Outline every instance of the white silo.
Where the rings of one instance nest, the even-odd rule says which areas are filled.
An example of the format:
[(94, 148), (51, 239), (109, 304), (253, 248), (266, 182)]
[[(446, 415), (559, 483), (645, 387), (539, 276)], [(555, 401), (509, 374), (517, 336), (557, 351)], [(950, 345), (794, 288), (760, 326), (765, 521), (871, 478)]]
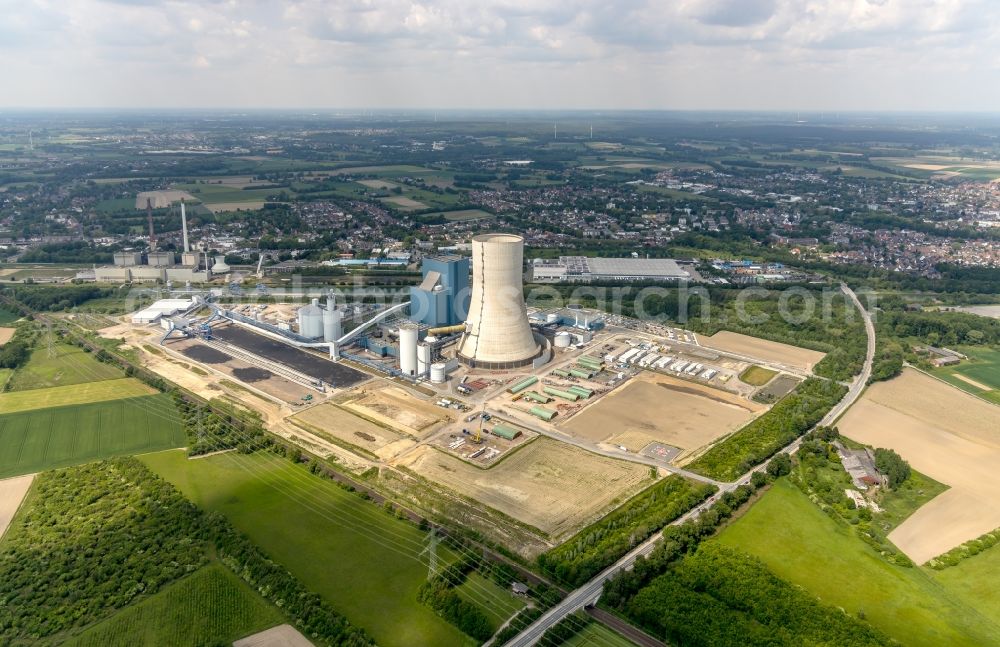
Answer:
[(565, 331), (557, 332), (554, 338), (554, 346), (558, 348), (566, 348), (570, 346), (572, 339), (570, 333)]
[(342, 316), (341, 312), (335, 309), (335, 305), (333, 297), (328, 297), (326, 307), (323, 311), (323, 335), (324, 341), (329, 342), (336, 341), (343, 335), (342, 328)]
[(430, 365), (430, 381), (433, 383), (443, 383), (446, 378), (446, 364), (442, 362), (436, 363)]
[(400, 369), (405, 375), (414, 376), (417, 372), (417, 357), (418, 327), (413, 324), (402, 324), (399, 329), (399, 361)]
[(315, 339), (323, 337), (323, 311), (318, 305), (318, 299), (314, 299), (312, 303), (303, 307), (298, 310), (298, 318), (299, 334), (304, 337)]
[(423, 375), (428, 372), (431, 362), (431, 346), (425, 343), (417, 345), (417, 375)]
[(467, 327), (459, 347), (458, 358), (466, 364), (484, 368), (504, 369), (527, 365), (539, 354), (539, 346), (533, 337), (526, 313), (522, 286), (523, 238), (512, 234), (482, 234), (472, 238), (473, 261), (472, 266), (473, 280)]

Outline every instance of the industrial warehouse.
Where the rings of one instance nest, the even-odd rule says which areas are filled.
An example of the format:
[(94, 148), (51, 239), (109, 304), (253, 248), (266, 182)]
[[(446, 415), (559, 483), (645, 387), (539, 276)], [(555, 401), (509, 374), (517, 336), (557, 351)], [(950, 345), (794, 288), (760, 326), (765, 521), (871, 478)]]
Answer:
[[(206, 397), (225, 399), (261, 414), (273, 431), (309, 451), (359, 473), (374, 468), (415, 475), (492, 511), (473, 523), (485, 536), (518, 536), (526, 554), (533, 554), (579, 528), (642, 487), (651, 467), (664, 473), (692, 461), (716, 441), (748, 423), (809, 375), (816, 358), (793, 353), (784, 345), (720, 333), (719, 346), (679, 328), (643, 325), (572, 304), (549, 309), (528, 308), (523, 297), (524, 240), (511, 233), (473, 235), (470, 256), (443, 254), (423, 257), (419, 280), (390, 304), (373, 304), (324, 290), (282, 299), (261, 286), (251, 294), (216, 289), (201, 291), (187, 287), (132, 314), (129, 323), (104, 331), (142, 350), (145, 366)], [(572, 271), (629, 271), (656, 266), (665, 276), (685, 274), (675, 263), (631, 258), (630, 269), (588, 260), (585, 266), (567, 262)], [(739, 377), (752, 368), (774, 376), (762, 386), (743, 382)]]

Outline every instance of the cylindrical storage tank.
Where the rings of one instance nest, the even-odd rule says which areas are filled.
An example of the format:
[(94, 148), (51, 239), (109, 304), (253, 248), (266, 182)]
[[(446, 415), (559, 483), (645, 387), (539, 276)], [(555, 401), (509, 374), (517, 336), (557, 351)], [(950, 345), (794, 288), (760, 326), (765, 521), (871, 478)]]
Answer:
[(299, 335), (309, 338), (321, 338), (323, 335), (323, 312), (317, 305), (308, 305), (299, 309), (298, 313)]
[(554, 346), (558, 348), (568, 348), (571, 344), (571, 335), (567, 332), (563, 331), (558, 333), (554, 336)]
[(340, 311), (332, 309), (332, 304), (328, 302), (327, 308), (323, 310), (323, 335), (324, 341), (330, 342), (338, 340), (343, 335), (342, 328), (342, 315)]
[(406, 375), (413, 376), (417, 374), (417, 360), (418, 326), (411, 324), (405, 324), (399, 327), (399, 362), (400, 370)]
[(430, 381), (433, 383), (443, 383), (446, 378), (446, 364), (442, 363), (435, 363), (430, 365)]
[(431, 348), (427, 343), (418, 345), (417, 350), (417, 374), (422, 375), (428, 372), (431, 361)]
[(511, 234), (483, 234), (472, 237), (472, 267), (473, 281), (465, 330), (458, 351), (459, 358), (466, 364), (483, 368), (506, 369), (529, 365), (540, 352), (540, 348), (533, 335), (527, 318), (523, 295), (522, 272), (524, 238)]

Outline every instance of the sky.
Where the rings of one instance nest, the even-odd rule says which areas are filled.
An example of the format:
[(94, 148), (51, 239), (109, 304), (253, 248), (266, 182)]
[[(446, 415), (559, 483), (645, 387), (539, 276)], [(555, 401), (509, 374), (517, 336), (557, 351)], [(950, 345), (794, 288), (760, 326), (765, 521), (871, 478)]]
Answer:
[(403, 0), (0, 0), (0, 107), (247, 108), (666, 109), (928, 111), (996, 111), (1000, 101), (1000, 2), (993, 0)]

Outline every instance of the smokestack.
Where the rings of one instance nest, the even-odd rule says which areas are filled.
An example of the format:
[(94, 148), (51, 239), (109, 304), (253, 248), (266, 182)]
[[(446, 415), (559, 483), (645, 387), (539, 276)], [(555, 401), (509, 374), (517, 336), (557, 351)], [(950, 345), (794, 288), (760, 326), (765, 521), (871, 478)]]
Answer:
[(183, 252), (189, 252), (190, 250), (188, 236), (188, 232), (186, 219), (185, 204), (182, 198), (181, 203), (182, 233), (183, 235)]
[(150, 251), (155, 251), (156, 247), (156, 241), (155, 237), (152, 213), (151, 199), (147, 197), (146, 206), (148, 223), (149, 233), (149, 241)]

